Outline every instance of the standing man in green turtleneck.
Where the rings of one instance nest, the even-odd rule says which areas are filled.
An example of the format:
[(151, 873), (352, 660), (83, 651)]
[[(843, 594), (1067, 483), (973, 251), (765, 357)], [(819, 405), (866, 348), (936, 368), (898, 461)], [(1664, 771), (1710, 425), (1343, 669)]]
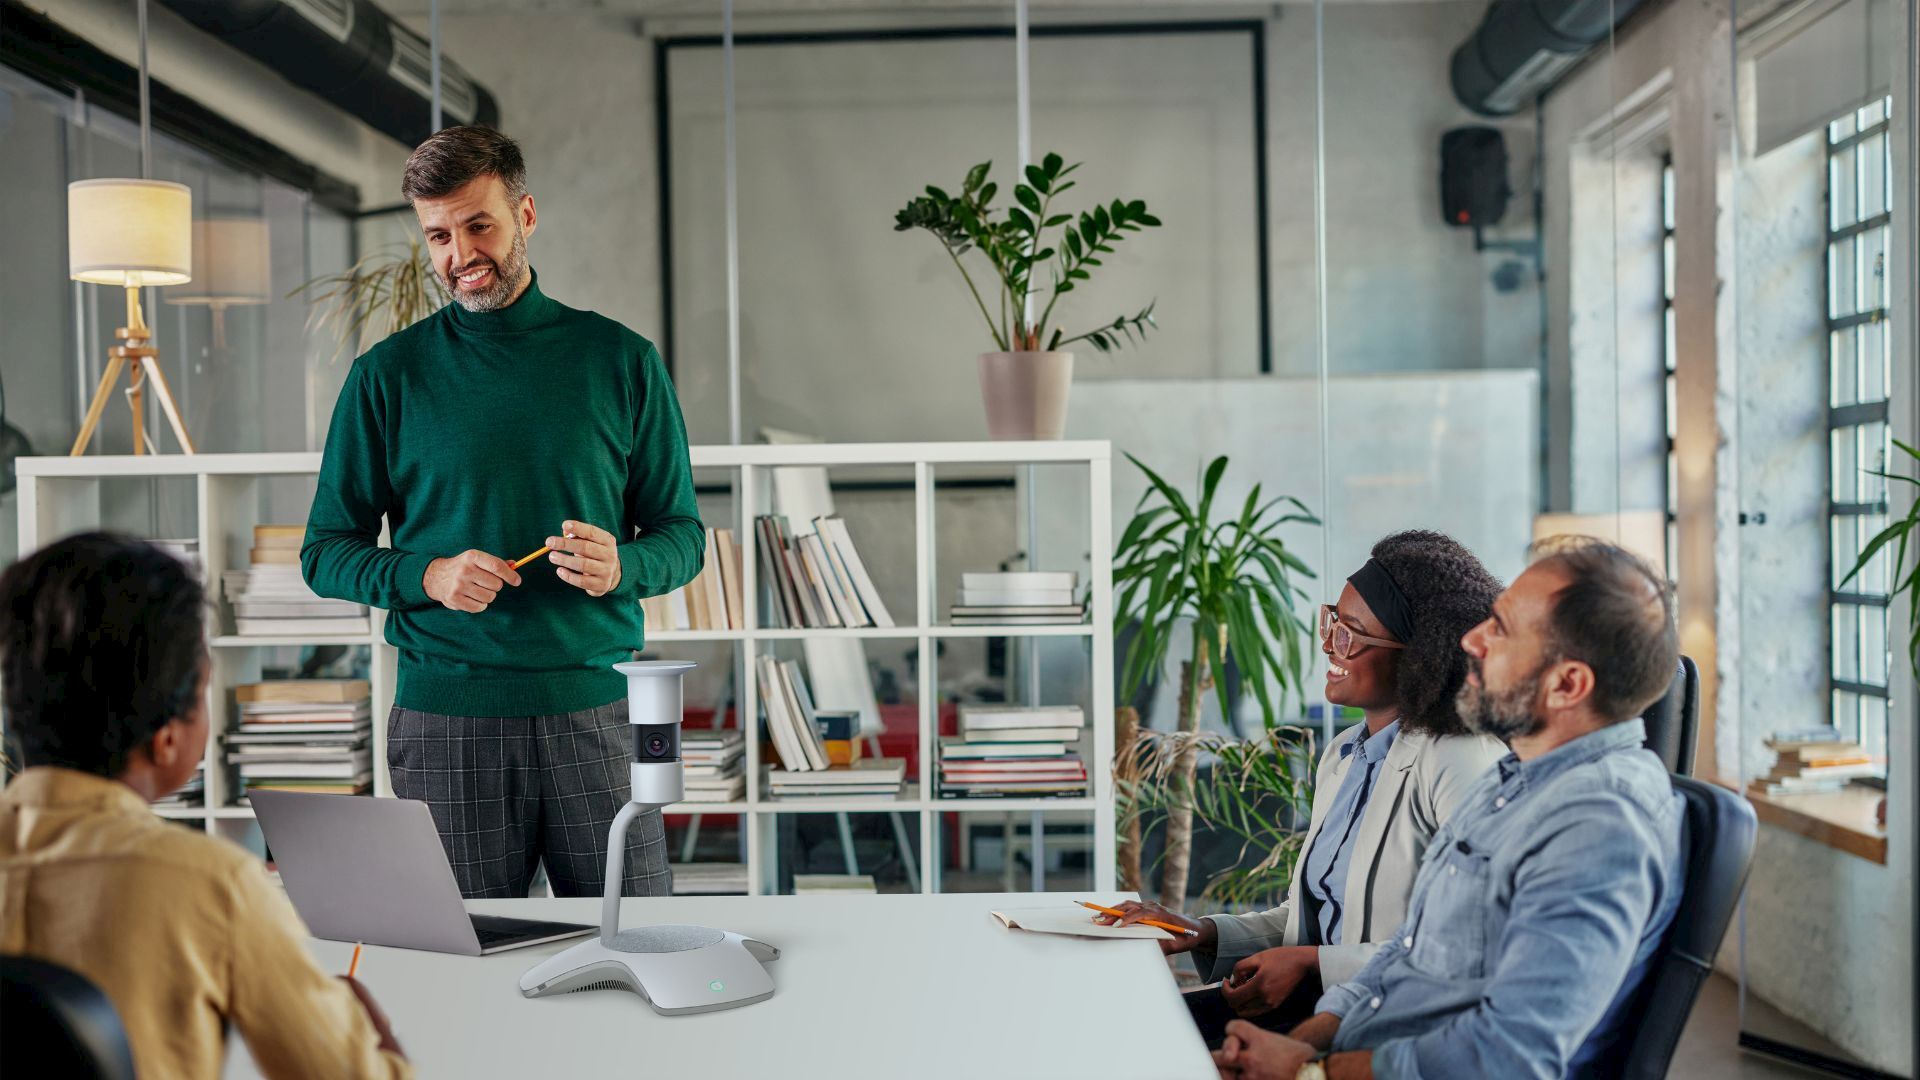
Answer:
[[(564, 306), (542, 293), (525, 251), (538, 222), (519, 147), (500, 132), (470, 125), (442, 130), (416, 148), (405, 166), (402, 191), (418, 215), (434, 270), (455, 301), (356, 359), (335, 407), (301, 558), (304, 576), (315, 592), (387, 608), (386, 637), (399, 651), (398, 686), (387, 730), (387, 757), (395, 795), (428, 803), (460, 886), (467, 897), (524, 897), (541, 861), (558, 896), (598, 895), (603, 889), (608, 826), (628, 796), (629, 736), (624, 678), (611, 668), (644, 644), (640, 599), (676, 589), (698, 573), (704, 550), (682, 417), (660, 353), (652, 343), (606, 317)], [(651, 812), (628, 831), (625, 895), (666, 895), (670, 884), (661, 819)], [(553, 553), (516, 571), (510, 561), (544, 545)], [(391, 528), (391, 549), (378, 546), (383, 516)]]

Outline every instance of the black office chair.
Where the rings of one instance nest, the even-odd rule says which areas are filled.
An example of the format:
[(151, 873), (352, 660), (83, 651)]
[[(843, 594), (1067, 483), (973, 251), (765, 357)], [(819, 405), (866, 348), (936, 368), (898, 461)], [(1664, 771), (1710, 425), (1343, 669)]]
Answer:
[(1645, 746), (1661, 758), (1669, 772), (1681, 776), (1690, 776), (1694, 762), (1699, 706), (1699, 683), (1697, 666), (1690, 657), (1682, 656), (1674, 679), (1667, 692), (1644, 713), (1642, 718), (1646, 729)]
[(1650, 966), (1631, 1006), (1622, 1012), (1613, 1028), (1622, 1036), (1585, 1075), (1610, 1080), (1658, 1080), (1665, 1075), (1702, 985), (1712, 972), (1712, 966), (1747, 879), (1757, 828), (1755, 814), (1746, 800), (1730, 790), (1690, 778), (1674, 776), (1673, 788), (1685, 798), (1685, 881), (1683, 895), (1666, 938)]
[(98, 987), (81, 975), (58, 964), (23, 956), (0, 956), (0, 1028), (6, 1035), (0, 1042), (0, 1075), (73, 1077), (79, 1080), (135, 1080), (136, 1074), (126, 1032), (111, 1001)]

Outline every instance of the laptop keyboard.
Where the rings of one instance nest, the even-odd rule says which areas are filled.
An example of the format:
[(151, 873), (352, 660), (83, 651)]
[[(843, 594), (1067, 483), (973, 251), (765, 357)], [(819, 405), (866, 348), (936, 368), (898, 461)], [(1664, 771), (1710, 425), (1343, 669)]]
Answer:
[(485, 915), (470, 915), (480, 945), (484, 948), (492, 945), (557, 934), (573, 932), (583, 929), (581, 924), (564, 923)]

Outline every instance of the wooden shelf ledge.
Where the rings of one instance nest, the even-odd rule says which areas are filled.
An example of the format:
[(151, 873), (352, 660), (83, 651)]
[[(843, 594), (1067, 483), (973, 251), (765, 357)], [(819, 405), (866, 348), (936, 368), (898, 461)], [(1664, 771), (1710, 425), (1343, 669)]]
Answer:
[(1887, 839), (1885, 830), (1877, 823), (1876, 808), (1885, 792), (1851, 784), (1840, 792), (1770, 796), (1746, 793), (1760, 821), (1881, 865), (1887, 861)]

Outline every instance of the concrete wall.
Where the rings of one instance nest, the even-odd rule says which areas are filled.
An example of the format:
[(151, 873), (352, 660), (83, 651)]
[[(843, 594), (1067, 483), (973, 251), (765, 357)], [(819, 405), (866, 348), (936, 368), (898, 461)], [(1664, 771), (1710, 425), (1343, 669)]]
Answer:
[[(1639, 17), (1618, 35), (1613, 55), (1575, 71), (1546, 104), (1552, 337), (1551, 398), (1555, 430), (1570, 433), (1556, 448), (1552, 478), (1556, 499), (1630, 499), (1627, 488), (1607, 490), (1622, 454), (1607, 441), (1582, 439), (1582, 418), (1596, 406), (1602, 417), (1640, 406), (1606, 388), (1641, 385), (1624, 377), (1635, 337), (1621, 332), (1612, 351), (1591, 323), (1637, 324), (1626, 304), (1646, 292), (1622, 233), (1631, 222), (1585, 217), (1595, 199), (1640, 214), (1639, 165), (1620, 155), (1598, 171), (1580, 160), (1581, 141), (1649, 119), (1660, 132), (1644, 149), (1671, 148), (1678, 176), (1678, 283), (1682, 647), (1703, 660), (1703, 700), (1715, 713), (1703, 731), (1702, 766), (1736, 783), (1766, 760), (1758, 742), (1777, 728), (1825, 720), (1824, 502), (1824, 148), (1815, 136), (1756, 159), (1737, 147), (1732, 65), (1701, 60), (1734, 55), (1728, 6), (1718, 0), (1678, 0)], [(1889, 796), (1889, 862), (1884, 867), (1764, 825), (1746, 898), (1743, 950), (1737, 933), (1719, 960), (1726, 970), (1745, 968), (1748, 989), (1876, 1067), (1911, 1075), (1913, 775), (1909, 723), (1895, 718)], [(1738, 526), (1741, 511), (1767, 513), (1766, 525)], [(1612, 288), (1600, 299), (1582, 289), (1583, 280)]]

